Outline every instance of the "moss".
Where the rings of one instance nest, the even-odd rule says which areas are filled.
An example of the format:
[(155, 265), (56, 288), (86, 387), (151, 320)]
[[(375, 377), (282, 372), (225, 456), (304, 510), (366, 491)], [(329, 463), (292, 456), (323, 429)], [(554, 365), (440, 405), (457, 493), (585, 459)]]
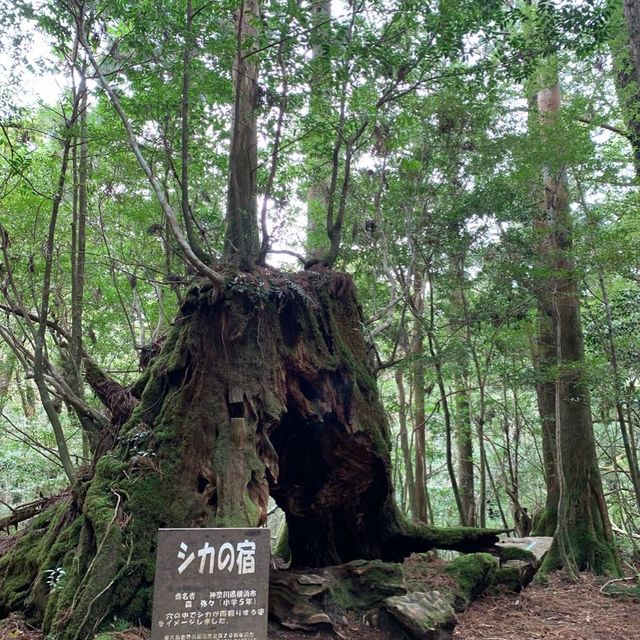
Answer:
[(461, 610), (467, 607), (470, 602), (483, 592), (495, 582), (498, 562), (490, 553), (476, 553), (458, 556), (445, 567), (444, 572), (455, 578), (458, 588), (454, 604), (456, 610)]
[(505, 589), (510, 591), (519, 592), (523, 587), (521, 579), (520, 567), (517, 565), (506, 565), (496, 569), (494, 580), (494, 586), (500, 589)]
[(555, 532), (557, 520), (557, 510), (552, 512), (550, 509), (545, 509), (534, 515), (531, 536), (547, 536), (552, 537)]
[(121, 616), (138, 624), (145, 624), (150, 622), (150, 615), (153, 599), (153, 586), (149, 585), (144, 587), (138, 588), (135, 592), (129, 604), (121, 611)]
[(52, 564), (51, 552), (59, 535), (63, 532), (69, 507), (69, 500), (64, 498), (33, 519), (26, 530), (20, 534), (17, 544), (0, 558), (0, 618), (17, 609), (26, 615), (27, 621), (38, 625), (42, 620), (48, 591), (42, 571), (47, 568), (55, 568), (60, 565), (46, 566), (48, 560)]
[(328, 600), (329, 608), (342, 615), (348, 611), (354, 611), (359, 607), (357, 607), (353, 597), (353, 589), (348, 586), (344, 580), (332, 582), (330, 587), (328, 597), (325, 598)]
[(379, 560), (368, 561), (358, 560), (339, 566), (332, 570), (331, 582), (326, 602), (335, 612), (341, 615), (348, 611), (367, 611), (374, 607), (379, 605), (381, 601), (388, 597), (406, 593), (401, 565), (394, 563), (385, 563)]
[(613, 596), (618, 598), (634, 600), (635, 601), (640, 600), (640, 584), (637, 584), (629, 586), (626, 584), (617, 582), (605, 585), (602, 592), (608, 595)]
[[(606, 543), (602, 536), (585, 523), (573, 523), (567, 534), (569, 552), (573, 558), (578, 571), (588, 570), (597, 575), (616, 577), (621, 575), (619, 560), (613, 544)], [(556, 535), (536, 578), (540, 580), (551, 572), (563, 568), (563, 559), (559, 551), (558, 540)]]
[(501, 564), (514, 560), (519, 560), (530, 563), (534, 565), (537, 564), (537, 558), (531, 551), (513, 546), (500, 546), (498, 549), (498, 553)]
[(291, 556), (291, 552), (288, 540), (288, 528), (286, 522), (284, 522), (281, 527), (279, 532), (277, 541), (273, 553), (274, 556), (280, 558), (285, 562), (290, 562)]
[(130, 391), (133, 396), (140, 399), (144, 390), (151, 378), (151, 370), (149, 367), (130, 387)]

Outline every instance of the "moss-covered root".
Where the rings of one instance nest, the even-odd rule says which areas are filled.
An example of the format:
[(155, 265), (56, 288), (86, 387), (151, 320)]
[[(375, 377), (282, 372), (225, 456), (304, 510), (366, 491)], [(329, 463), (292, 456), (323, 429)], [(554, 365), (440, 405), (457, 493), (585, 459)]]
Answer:
[[(619, 560), (614, 546), (593, 534), (587, 527), (582, 528), (576, 527), (571, 530), (566, 530), (564, 535), (555, 535), (550, 549), (546, 556), (538, 573), (539, 579), (544, 579), (550, 572), (565, 569), (570, 577), (574, 580), (576, 571), (590, 571), (595, 574), (612, 577), (617, 577), (621, 575)], [(572, 566), (565, 566), (565, 558), (569, 558)], [(564, 548), (564, 553), (561, 548), (561, 544)]]
[(452, 561), (445, 567), (444, 572), (454, 578), (458, 587), (454, 597), (454, 607), (458, 612), (466, 609), (470, 602), (496, 583), (497, 573), (500, 564), (495, 557), (487, 553), (477, 553), (459, 556)]
[[(618, 598), (640, 601), (640, 582), (638, 582), (637, 578), (622, 578), (620, 579), (612, 580), (603, 585), (602, 590), (604, 594)], [(635, 585), (631, 580), (636, 580)]]
[(446, 527), (438, 528), (404, 522), (400, 516), (395, 517), (395, 527), (383, 546), (382, 558), (387, 561), (401, 561), (412, 553), (417, 553), (437, 549), (451, 550), (466, 553), (494, 551), (500, 535), (504, 530), (463, 527)]
[(0, 618), (3, 618), (13, 611), (20, 611), (31, 624), (38, 625), (42, 623), (49, 594), (54, 592), (58, 586), (64, 583), (65, 573), (61, 570), (70, 562), (79, 534), (80, 521), (68, 496), (58, 500), (55, 504), (32, 520), (27, 529), (20, 532), (12, 539), (4, 541), (3, 549), (0, 555)]

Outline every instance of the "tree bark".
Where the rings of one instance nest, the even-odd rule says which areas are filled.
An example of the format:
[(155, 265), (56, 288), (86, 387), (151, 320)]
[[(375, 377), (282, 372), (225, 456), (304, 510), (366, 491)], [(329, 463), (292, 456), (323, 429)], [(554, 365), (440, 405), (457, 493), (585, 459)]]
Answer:
[(415, 440), (415, 507), (414, 518), (419, 521), (428, 522), (428, 516), (426, 486), (426, 444), (425, 383), (423, 314), (424, 309), (423, 294), (423, 277), (417, 272), (414, 276), (413, 306), (415, 315), (413, 343), (412, 347), (414, 362), (412, 374), (413, 382), (413, 402), (414, 406), (413, 417)]
[(194, 45), (192, 0), (187, 0), (186, 13), (186, 26), (184, 34), (181, 110), (181, 166), (180, 183), (182, 216), (188, 241), (195, 254), (202, 262), (207, 263), (211, 261), (211, 257), (202, 248), (196, 234), (190, 199), (190, 155), (189, 151), (190, 145), (190, 104), (191, 56)]
[(329, 173), (325, 167), (331, 155), (331, 146), (326, 143), (326, 127), (319, 125), (332, 111), (331, 100), (331, 59), (329, 54), (331, 42), (331, 17), (332, 13), (331, 0), (312, 0), (310, 8), (312, 30), (310, 35), (311, 53), (311, 64), (309, 119), (312, 133), (309, 137), (306, 147), (307, 160), (309, 164), (309, 184), (307, 194), (307, 255), (311, 258), (323, 256), (329, 252), (329, 240), (326, 234), (326, 213), (329, 202)]
[(258, 0), (243, 0), (237, 12), (236, 21), (237, 44), (233, 73), (234, 96), (235, 96), (229, 164), (229, 175), (225, 243), (225, 258), (246, 270), (252, 270), (260, 250), (257, 217), (257, 125), (256, 110), (258, 95), (257, 37), (260, 12)]
[(395, 374), (395, 378), (398, 392), (398, 419), (399, 423), (401, 448), (406, 482), (409, 500), (409, 507), (412, 517), (416, 519), (416, 490), (410, 444), (407, 427), (407, 405), (404, 381), (404, 375), (402, 371), (398, 369)]
[(455, 380), (458, 390), (454, 393), (455, 417), (455, 436), (457, 448), (458, 478), (461, 500), (463, 507), (463, 518), (461, 522), (462, 526), (475, 526), (475, 503), (474, 480), (473, 449), (473, 434), (469, 403), (466, 391), (466, 386), (463, 379)]
[[(560, 487), (559, 486), (556, 451), (555, 383), (553, 377), (553, 371), (556, 356), (555, 349), (555, 324), (549, 308), (539, 302), (538, 307), (538, 317), (536, 343), (533, 349), (533, 360), (536, 377), (535, 387), (537, 404), (541, 427), (542, 443), (542, 452), (546, 490), (546, 499), (544, 513), (535, 521), (535, 535), (548, 536), (553, 535), (557, 524), (557, 513)], [(546, 299), (546, 293), (541, 295)]]

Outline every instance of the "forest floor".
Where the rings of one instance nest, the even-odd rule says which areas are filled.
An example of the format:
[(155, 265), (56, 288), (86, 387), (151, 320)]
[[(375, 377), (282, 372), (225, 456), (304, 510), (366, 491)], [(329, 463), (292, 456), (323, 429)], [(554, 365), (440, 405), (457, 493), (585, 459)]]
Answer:
[(468, 610), (458, 616), (458, 624), (454, 632), (453, 640), (640, 640), (640, 601), (607, 596), (600, 591), (602, 584), (589, 574), (582, 574), (577, 584), (567, 581), (560, 573), (551, 576), (547, 585), (533, 584), (519, 594), (505, 593), (497, 595), (486, 595), (473, 603)]
[[(453, 636), (455, 640), (640, 640), (640, 601), (616, 598), (600, 593), (601, 583), (588, 574), (582, 575), (578, 584), (570, 583), (558, 574), (551, 577), (547, 585), (532, 585), (519, 594), (510, 592), (484, 596), (472, 604), (466, 612), (458, 615), (458, 623)], [(17, 615), (0, 622), (0, 640), (44, 640), (40, 632), (27, 626)], [(394, 634), (370, 628), (352, 617), (341, 632), (343, 640), (397, 640)], [(288, 631), (270, 623), (268, 640), (334, 640), (336, 635), (327, 630), (310, 632)], [(133, 630), (109, 634), (113, 640), (149, 640), (147, 631)]]

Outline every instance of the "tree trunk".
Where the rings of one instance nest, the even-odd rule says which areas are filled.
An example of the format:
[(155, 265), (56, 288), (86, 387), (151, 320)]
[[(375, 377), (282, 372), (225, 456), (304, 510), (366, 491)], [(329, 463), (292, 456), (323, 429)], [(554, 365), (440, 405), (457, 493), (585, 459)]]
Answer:
[(311, 54), (311, 71), (310, 84), (309, 119), (311, 126), (311, 132), (305, 145), (305, 149), (309, 168), (309, 182), (307, 194), (307, 254), (312, 258), (322, 256), (329, 252), (326, 224), (326, 214), (328, 206), (330, 172), (326, 168), (331, 155), (331, 145), (326, 142), (325, 127), (320, 124), (332, 111), (331, 99), (332, 75), (330, 51), (331, 45), (331, 17), (332, 13), (331, 0), (312, 0), (310, 8), (312, 30), (310, 34)]
[(542, 452), (546, 490), (546, 502), (543, 514), (536, 519), (535, 525), (535, 534), (541, 536), (552, 536), (556, 529), (559, 494), (560, 489), (558, 477), (556, 452), (555, 384), (552, 373), (555, 362), (555, 335), (554, 322), (545, 305), (538, 304), (538, 330), (536, 338), (536, 344), (533, 350), (533, 357), (536, 379), (535, 389), (542, 436)]
[(455, 434), (457, 449), (458, 477), (460, 496), (463, 508), (463, 517), (461, 524), (465, 526), (474, 526), (475, 522), (474, 468), (473, 461), (473, 433), (471, 423), (470, 409), (466, 389), (466, 385), (464, 379), (459, 379), (455, 381), (458, 388), (454, 395), (455, 415)]
[[(555, 327), (556, 370), (555, 389), (556, 443), (560, 489), (557, 526), (551, 551), (544, 562), (546, 570), (562, 565), (570, 576), (576, 577), (578, 571), (588, 569), (596, 573), (615, 574), (619, 569), (598, 466), (585, 364), (579, 302), (575, 271), (570, 255), (571, 245), (571, 220), (565, 170), (561, 160), (551, 156), (545, 170), (545, 207), (550, 234), (549, 238), (550, 248), (548, 267), (552, 274), (551, 302)], [(547, 75), (545, 86), (538, 93), (538, 107), (541, 118), (541, 129), (549, 148), (553, 149), (561, 105), (560, 90), (555, 69), (550, 83)]]
[(404, 381), (404, 373), (400, 370), (396, 370), (395, 377), (398, 393), (398, 410), (399, 432), (404, 469), (409, 501), (409, 506), (412, 517), (416, 519), (416, 492), (410, 443), (407, 428), (407, 405)]
[(428, 522), (426, 484), (426, 458), (425, 453), (426, 447), (425, 380), (423, 312), (424, 308), (423, 297), (423, 279), (421, 274), (416, 273), (414, 282), (413, 303), (415, 316), (413, 344), (413, 357), (415, 358), (413, 368), (413, 390), (415, 447), (415, 507), (414, 518), (419, 521)]
[[(71, 513), (36, 524), (43, 547), (31, 537), (8, 554), (0, 558), (0, 617), (23, 607), (61, 640), (78, 640), (115, 615), (122, 619), (149, 621), (157, 531), (158, 527), (255, 526), (265, 523), (269, 494), (286, 513), (293, 566), (328, 566), (360, 558), (397, 561), (413, 552), (438, 547), (468, 551), (486, 548), (498, 540), (494, 532), (463, 528), (437, 529), (405, 523), (396, 510), (391, 482), (389, 432), (373, 375), (366, 364), (367, 347), (361, 332), (361, 314), (350, 277), (325, 270), (287, 276), (233, 276), (219, 295), (209, 281), (192, 286), (159, 355), (145, 374), (142, 397), (130, 420), (122, 427), (116, 447), (99, 460), (83, 500), (81, 518)], [(61, 566), (67, 571), (63, 585), (48, 593), (45, 570)], [(27, 567), (19, 558), (31, 558)]]
[(258, 161), (257, 148), (257, 123), (256, 116), (258, 67), (256, 53), (258, 32), (257, 27), (260, 20), (259, 0), (243, 0), (238, 10), (236, 20), (237, 38), (236, 57), (233, 70), (233, 78), (235, 101), (232, 125), (232, 136), (229, 161), (229, 177), (225, 243), (225, 256), (227, 260), (238, 264), (241, 268), (250, 270), (254, 265), (260, 249), (257, 221), (257, 189), (256, 185)]

